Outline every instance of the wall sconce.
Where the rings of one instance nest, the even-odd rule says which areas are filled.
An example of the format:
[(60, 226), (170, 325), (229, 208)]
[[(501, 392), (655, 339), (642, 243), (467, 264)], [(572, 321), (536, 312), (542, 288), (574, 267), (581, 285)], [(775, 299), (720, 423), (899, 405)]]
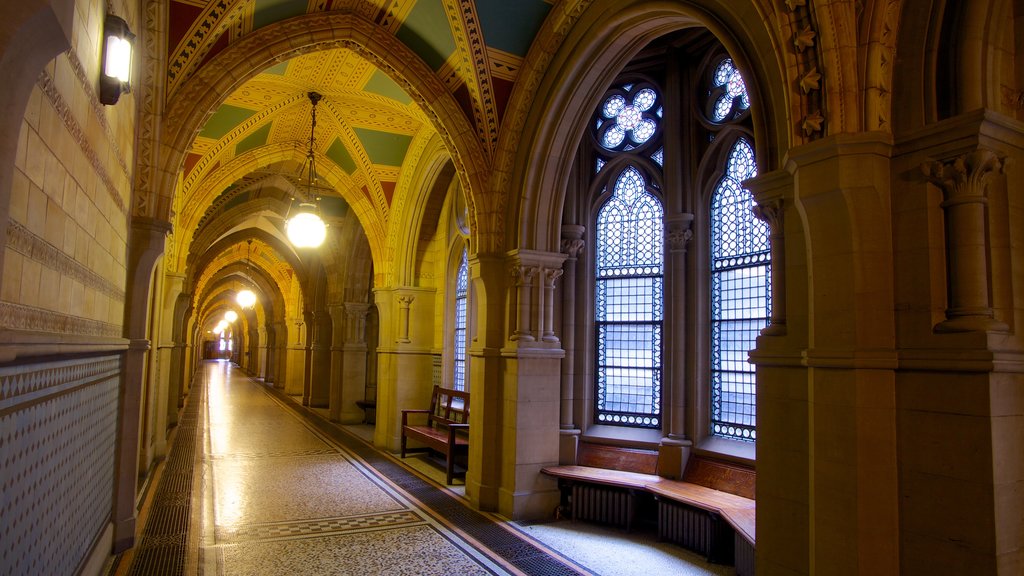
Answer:
[(102, 104), (112, 105), (117, 102), (121, 94), (130, 91), (130, 83), (133, 54), (133, 44), (135, 37), (131, 32), (126, 21), (112, 14), (108, 14), (105, 19), (102, 67), (100, 75), (100, 100)]

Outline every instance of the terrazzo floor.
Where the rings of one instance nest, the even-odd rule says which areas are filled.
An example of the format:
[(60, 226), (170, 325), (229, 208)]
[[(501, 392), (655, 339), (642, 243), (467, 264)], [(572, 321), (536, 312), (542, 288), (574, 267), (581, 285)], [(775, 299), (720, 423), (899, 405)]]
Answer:
[[(168, 460), (174, 460), (179, 442), (195, 442), (190, 493), (170, 493), (161, 479), (151, 507), (159, 508), (161, 498), (188, 501), (187, 525), (191, 526), (185, 538), (160, 537), (147, 525), (136, 551), (110, 574), (294, 575), (473, 574), (734, 575), (733, 568), (711, 565), (684, 549), (656, 541), (651, 534), (627, 534), (619, 530), (568, 521), (520, 524), (474, 510), (465, 502), (463, 485), (443, 486), (444, 471), (420, 456), (403, 459), (375, 450), (370, 443), (371, 425), (336, 427), (314, 410), (305, 409), (227, 362), (206, 362), (193, 389), (193, 401), (199, 401), (194, 434), (178, 434)], [(145, 556), (185, 556), (178, 562), (142, 562)]]

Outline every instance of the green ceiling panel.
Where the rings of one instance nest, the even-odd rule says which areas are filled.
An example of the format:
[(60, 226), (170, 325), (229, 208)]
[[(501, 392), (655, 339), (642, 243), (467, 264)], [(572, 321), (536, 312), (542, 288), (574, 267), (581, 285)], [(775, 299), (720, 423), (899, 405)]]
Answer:
[(224, 136), (241, 123), (256, 113), (256, 111), (226, 104), (222, 104), (217, 110), (209, 119), (200, 133), (200, 136), (218, 140)]
[(396, 37), (417, 53), (434, 71), (438, 71), (455, 49), (455, 42), (441, 0), (420, 0), (406, 18), (402, 26), (396, 33)]
[(412, 102), (411, 97), (407, 94), (389, 77), (381, 71), (377, 70), (366, 84), (364, 90), (393, 99), (407, 105)]
[(477, 0), (476, 6), (486, 44), (500, 50), (524, 57), (552, 6), (543, 0)]
[(235, 149), (235, 154), (239, 155), (250, 150), (266, 144), (273, 123), (269, 123), (257, 129), (238, 143)]
[(356, 164), (340, 140), (337, 137), (326, 152), (326, 156), (345, 171), (349, 175), (353, 174), (356, 170)]
[(411, 136), (386, 132), (363, 128), (353, 128), (367, 152), (372, 163), (393, 166), (401, 166), (412, 139)]
[(289, 64), (290, 60), (276, 64), (262, 71), (264, 73), (277, 75), (282, 76), (286, 75), (287, 68)]
[(267, 25), (306, 13), (308, 9), (308, 0), (255, 0), (254, 4), (253, 25), (253, 31)]
[(348, 205), (344, 198), (332, 196), (323, 196), (320, 200), (319, 207), (322, 215), (326, 217), (335, 218), (341, 218), (345, 216), (348, 210)]

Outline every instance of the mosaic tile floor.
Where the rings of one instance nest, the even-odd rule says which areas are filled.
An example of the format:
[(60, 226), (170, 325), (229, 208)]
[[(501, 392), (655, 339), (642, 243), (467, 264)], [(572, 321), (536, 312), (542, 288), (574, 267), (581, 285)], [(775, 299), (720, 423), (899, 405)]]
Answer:
[(732, 570), (704, 565), (698, 557), (678, 548), (595, 527), (564, 523), (522, 526), (471, 509), (463, 500), (461, 487), (442, 488), (443, 471), (418, 458), (399, 459), (375, 450), (366, 440), (367, 429), (340, 429), (315, 412), (301, 407), (225, 362), (206, 363), (183, 417), (141, 539), (132, 554), (130, 565), (116, 574), (284, 575), (373, 574), (527, 574), (546, 575), (597, 574), (733, 574)]

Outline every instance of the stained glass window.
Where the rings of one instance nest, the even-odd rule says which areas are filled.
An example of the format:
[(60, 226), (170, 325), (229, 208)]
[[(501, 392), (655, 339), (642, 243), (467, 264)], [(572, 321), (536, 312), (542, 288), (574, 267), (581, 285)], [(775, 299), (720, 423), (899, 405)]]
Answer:
[(610, 151), (631, 150), (649, 142), (658, 130), (662, 109), (658, 105), (659, 95), (652, 87), (629, 84), (625, 84), (617, 92), (606, 97), (599, 109), (596, 120), (597, 138), (602, 147)]
[(613, 192), (600, 209), (596, 224), (596, 291), (595, 314), (597, 353), (596, 419), (599, 423), (656, 428), (660, 426), (661, 414), (663, 283), (663, 209), (660, 200), (648, 191), (646, 180), (637, 169), (628, 166), (614, 183)]
[(711, 93), (717, 96), (713, 102), (712, 119), (716, 122), (721, 122), (730, 119), (736, 114), (749, 108), (750, 104), (749, 95), (742, 77), (740, 73), (736, 68), (732, 60), (727, 58), (720, 63), (714, 72)]
[(466, 250), (463, 250), (458, 270), (456, 274), (455, 306), (454, 345), (454, 367), (453, 388), (457, 390), (466, 390), (466, 352), (468, 273), (468, 259)]
[(740, 139), (735, 143), (728, 157), (725, 176), (719, 182), (712, 198), (711, 217), (711, 425), (713, 434), (748, 441), (756, 440), (756, 418), (755, 369), (747, 360), (748, 351), (754, 348), (756, 337), (767, 324), (770, 316), (771, 265), (768, 226), (753, 215), (754, 200), (750, 192), (742, 188), (741, 181), (757, 175), (752, 147), (746, 140)]

